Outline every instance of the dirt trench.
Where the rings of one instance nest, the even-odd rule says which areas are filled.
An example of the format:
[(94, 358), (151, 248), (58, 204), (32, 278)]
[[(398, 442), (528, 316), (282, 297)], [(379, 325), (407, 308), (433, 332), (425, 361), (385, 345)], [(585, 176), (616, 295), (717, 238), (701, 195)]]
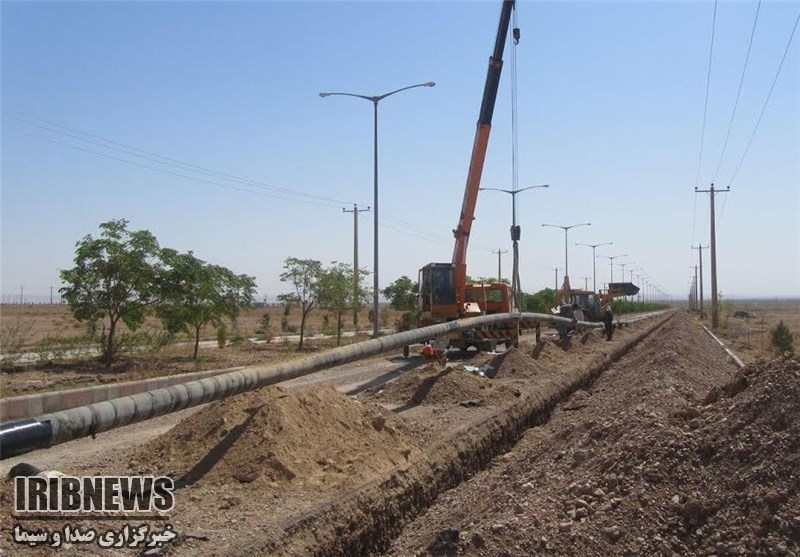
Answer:
[[(481, 354), (450, 362), (446, 370), (432, 366), (411, 367), (391, 384), (369, 388), (352, 398), (322, 386), (289, 391), (277, 386), (262, 389), (210, 405), (144, 446), (119, 451), (90, 468), (63, 471), (74, 474), (152, 473), (172, 475), (181, 484), (170, 521), (181, 537), (161, 553), (170, 557), (194, 555), (374, 555), (379, 553), (453, 555), (468, 551), (459, 534), (454, 542), (449, 536), (469, 529), (446, 526), (460, 521), (444, 515), (433, 531), (424, 526), (443, 501), (449, 501), (500, 466), (537, 432), (545, 430), (568, 403), (576, 415), (585, 410), (587, 396), (619, 359), (636, 358), (641, 369), (666, 364), (685, 374), (682, 362), (688, 355), (709, 372), (708, 385), (736, 371), (719, 347), (685, 314), (669, 314), (622, 329), (609, 344), (596, 331), (578, 335), (565, 345), (552, 338), (536, 345), (526, 344), (497, 356)], [(481, 507), (475, 501), (506, 502), (506, 495), (489, 492), (459, 506)], [(665, 353), (654, 338), (678, 336)], [(495, 546), (479, 555), (500, 555), (504, 550), (499, 535)], [(11, 516), (0, 512), (0, 530), (7, 534)], [(91, 547), (75, 547), (63, 554), (94, 554)], [(409, 531), (431, 538), (403, 541)], [(136, 555), (130, 551), (102, 551), (103, 555)], [(623, 393), (630, 386), (623, 383), (615, 388)], [(632, 349), (643, 342), (651, 348)], [(478, 532), (478, 540), (490, 538)]]
[[(545, 423), (556, 406), (578, 390), (587, 388), (611, 365), (674, 315), (670, 313), (644, 325), (617, 345), (592, 355), (588, 361), (567, 367), (563, 373), (540, 382), (526, 378), (529, 387), (514, 403), (503, 406), (486, 417), (467, 424), (444, 436), (418, 454), (406, 465), (398, 467), (387, 476), (345, 493), (305, 514), (284, 524), (284, 534), (278, 539), (254, 540), (226, 549), (230, 555), (294, 555), (347, 556), (380, 554), (388, 549), (391, 542), (409, 522), (426, 510), (441, 494), (457, 486), (488, 466), (498, 456), (509, 450), (529, 428)], [(493, 366), (502, 372), (513, 373), (531, 363), (530, 358), (518, 351), (511, 351), (496, 359)], [(576, 344), (597, 341), (594, 335), (572, 340)], [(410, 397), (418, 396), (419, 391), (415, 391)]]

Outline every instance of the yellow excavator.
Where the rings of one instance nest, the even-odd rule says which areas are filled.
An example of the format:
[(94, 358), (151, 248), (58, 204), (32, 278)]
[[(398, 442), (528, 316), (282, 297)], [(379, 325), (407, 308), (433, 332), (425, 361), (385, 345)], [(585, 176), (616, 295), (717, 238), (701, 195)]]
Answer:
[(614, 298), (635, 295), (639, 293), (639, 287), (630, 282), (610, 283), (605, 293), (599, 294), (592, 291), (570, 288), (569, 276), (565, 276), (562, 287), (556, 294), (551, 312), (559, 316), (571, 318), (573, 310), (572, 305), (576, 303), (583, 313), (586, 321), (599, 322), (606, 306), (610, 304)]

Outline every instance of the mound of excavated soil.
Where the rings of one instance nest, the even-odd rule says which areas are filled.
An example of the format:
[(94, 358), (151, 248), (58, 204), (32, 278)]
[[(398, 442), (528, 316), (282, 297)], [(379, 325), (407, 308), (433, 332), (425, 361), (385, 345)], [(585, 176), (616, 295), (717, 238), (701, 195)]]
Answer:
[[(575, 554), (591, 555), (589, 547), (601, 548), (591, 538), (600, 539), (607, 549), (596, 554), (625, 554), (625, 551), (643, 554), (716, 555), (800, 555), (800, 357), (794, 355), (748, 366), (708, 399), (718, 399), (707, 406), (692, 405), (671, 415), (667, 426), (641, 410), (625, 412), (591, 433), (596, 440), (607, 438), (620, 441), (596, 453), (597, 461), (589, 466), (584, 480), (572, 483), (562, 493), (563, 514), (562, 531), (578, 534)], [(576, 468), (593, 449), (584, 447), (571, 452), (568, 462)]]
[(167, 433), (135, 450), (130, 461), (133, 469), (172, 475), (181, 483), (207, 482), (212, 484), (249, 483), (276, 488), (340, 488), (352, 482), (362, 482), (406, 461), (419, 447), (403, 421), (374, 405), (366, 405), (351, 399), (328, 386), (314, 386), (304, 390), (289, 390), (279, 387), (264, 388), (213, 403), (185, 420)]
[(458, 404), (499, 405), (513, 399), (517, 396), (511, 388), (493, 383), (491, 379), (477, 376), (469, 372), (450, 366), (443, 369), (434, 364), (406, 373), (373, 395), (375, 402), (412, 405), (427, 404)]
[(794, 355), (758, 362), (736, 372), (721, 349), (689, 319), (678, 315), (611, 368), (590, 388), (576, 392), (554, 415), (549, 423), (529, 431), (516, 449), (497, 461), (496, 467), (445, 494), (428, 513), (411, 524), (387, 554), (394, 555), (555, 555), (592, 557), (623, 556), (800, 556), (800, 357)]

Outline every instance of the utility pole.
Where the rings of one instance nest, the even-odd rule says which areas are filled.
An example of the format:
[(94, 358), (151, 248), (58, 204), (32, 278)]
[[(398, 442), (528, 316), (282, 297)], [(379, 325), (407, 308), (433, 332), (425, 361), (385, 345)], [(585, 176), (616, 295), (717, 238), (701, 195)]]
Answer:
[(699, 190), (695, 187), (695, 193), (709, 193), (710, 201), (710, 239), (711, 261), (712, 314), (711, 322), (712, 330), (718, 329), (719, 325), (718, 290), (717, 279), (716, 254), (715, 221), (715, 194), (722, 193), (726, 193), (730, 191), (729, 185), (725, 190), (715, 190), (713, 182), (708, 190)]
[(24, 286), (22, 285), (20, 285), (20, 305), (24, 305)]
[(558, 272), (559, 268), (555, 267), (553, 269), (555, 273), (555, 289), (557, 292), (559, 288), (558, 285)]
[[(366, 212), (370, 211), (370, 207), (363, 209), (359, 209), (355, 203), (352, 210), (341, 209), (344, 213), (353, 213), (354, 217), (354, 262), (353, 269), (354, 279), (353, 301), (354, 305), (353, 310), (353, 322), (356, 334), (358, 333), (358, 320), (359, 302), (358, 298), (359, 288), (359, 276), (358, 253), (358, 216), (359, 212)], [(374, 317), (377, 321), (377, 316)]]
[(584, 290), (588, 290), (588, 278), (590, 277), (583, 277), (584, 281)]
[[(704, 317), (703, 300), (704, 296), (703, 291), (703, 280), (702, 249), (710, 247), (708, 246), (697, 245), (699, 246), (692, 246), (692, 249), (699, 249), (699, 304), (700, 318), (703, 319)], [(697, 266), (695, 266), (696, 274), (697, 272)], [(695, 278), (697, 279), (697, 275)]]
[(498, 254), (498, 268), (497, 279), (499, 283), (501, 280), (501, 258), (502, 254), (506, 253), (509, 251), (505, 250), (498, 249), (497, 251), (492, 251), (492, 253), (494, 253)]
[(53, 286), (50, 286), (50, 305), (54, 304), (53, 303)]

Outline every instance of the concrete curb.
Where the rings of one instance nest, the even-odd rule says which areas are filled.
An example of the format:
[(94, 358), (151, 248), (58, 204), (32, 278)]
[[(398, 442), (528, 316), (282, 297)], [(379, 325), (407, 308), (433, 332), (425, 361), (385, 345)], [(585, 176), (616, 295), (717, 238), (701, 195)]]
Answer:
[(710, 330), (703, 324), (703, 329), (718, 343), (740, 368), (743, 368), (747, 365), (729, 348)]
[(111, 383), (62, 391), (55, 391), (0, 399), (0, 422), (37, 416), (87, 405), (112, 399), (141, 393), (156, 389), (211, 377), (225, 373), (242, 370), (244, 366), (230, 368), (202, 371), (146, 379), (122, 383)]

